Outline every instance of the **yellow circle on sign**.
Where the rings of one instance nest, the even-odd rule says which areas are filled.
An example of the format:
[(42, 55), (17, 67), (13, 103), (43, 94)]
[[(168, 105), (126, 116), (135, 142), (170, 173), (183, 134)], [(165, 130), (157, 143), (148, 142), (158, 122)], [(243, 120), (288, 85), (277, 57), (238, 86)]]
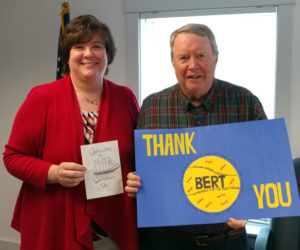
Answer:
[(187, 169), (184, 175), (183, 181), (183, 185), (185, 193), (190, 202), (197, 208), (206, 212), (220, 212), (230, 207), (237, 198), (240, 191), (240, 179), (238, 173), (230, 162), (218, 156), (205, 156), (194, 161)]

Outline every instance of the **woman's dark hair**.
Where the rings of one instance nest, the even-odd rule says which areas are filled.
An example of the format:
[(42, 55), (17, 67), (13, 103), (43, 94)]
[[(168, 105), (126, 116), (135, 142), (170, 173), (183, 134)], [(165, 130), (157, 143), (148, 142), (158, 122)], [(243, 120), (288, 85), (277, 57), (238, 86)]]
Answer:
[[(93, 35), (98, 34), (103, 39), (107, 55), (108, 65), (112, 63), (116, 52), (115, 44), (110, 31), (109, 27), (104, 23), (100, 21), (95, 17), (91, 15), (82, 15), (75, 18), (68, 23), (60, 37), (59, 46), (60, 46), (62, 65), (63, 63), (63, 73), (67, 75), (70, 71), (68, 63), (71, 49), (73, 45), (84, 42), (88, 42), (92, 37)], [(105, 73), (106, 75), (108, 72), (108, 66)]]

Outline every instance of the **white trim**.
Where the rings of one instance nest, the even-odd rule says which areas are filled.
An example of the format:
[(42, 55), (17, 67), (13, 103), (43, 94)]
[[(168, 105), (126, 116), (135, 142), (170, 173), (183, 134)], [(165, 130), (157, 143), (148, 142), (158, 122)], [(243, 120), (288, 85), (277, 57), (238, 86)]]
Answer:
[(244, 8), (246, 7), (228, 8), (224, 9), (220, 8), (212, 9), (187, 10), (177, 11), (171, 11), (149, 12), (142, 12), (140, 13), (140, 17), (141, 19), (154, 18), (175, 17), (193, 16), (210, 15), (236, 14), (251, 13), (261, 13), (272, 12), (276, 11), (277, 6), (273, 5), (272, 6), (254, 7), (250, 7)]
[(223, 0), (203, 0), (199, 1), (193, 0), (184, 0), (186, 1), (178, 0), (124, 0), (124, 9), (125, 13), (136, 12), (144, 12), (167, 11), (189, 10), (200, 9), (225, 8), (245, 7), (264, 6), (296, 4), (296, 0), (254, 0), (248, 1), (250, 0), (229, 0), (225, 1)]
[(277, 13), (278, 11), (278, 19), (277, 23), (278, 25), (277, 32), (278, 30), (277, 41), (277, 50), (276, 81), (275, 114), (275, 118), (285, 118), (287, 129), (289, 132), (291, 126), (289, 121), (290, 119), (290, 104), (291, 92), (290, 94), (291, 86), (292, 62), (292, 43), (293, 21), (293, 10), (294, 6), (278, 6)]
[(139, 76), (140, 66), (139, 53), (140, 55), (139, 40), (139, 17), (138, 13), (127, 13), (126, 15), (127, 33), (126, 31), (127, 41), (127, 66), (126, 64), (127, 70), (127, 83), (129, 87), (133, 90), (138, 99), (139, 99), (140, 95), (140, 89), (139, 84), (140, 80)]

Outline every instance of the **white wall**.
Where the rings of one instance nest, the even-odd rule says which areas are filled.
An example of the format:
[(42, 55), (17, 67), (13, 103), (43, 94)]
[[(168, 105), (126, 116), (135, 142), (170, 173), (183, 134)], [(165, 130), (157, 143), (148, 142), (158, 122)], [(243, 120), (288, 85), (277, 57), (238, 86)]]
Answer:
[[(57, 42), (60, 19), (60, 11), (62, 0), (22, 0), (0, 1), (0, 28), (1, 32), (0, 45), (1, 58), (0, 63), (0, 151), (2, 152), (7, 141), (15, 114), (31, 88), (35, 85), (55, 80)], [(132, 86), (127, 81), (130, 75), (127, 71), (126, 32), (124, 6), (123, 0), (69, 0), (71, 7), (71, 18), (81, 14), (93, 14), (107, 23), (110, 27), (118, 50), (115, 61), (110, 68), (109, 79), (118, 83)], [(292, 98), (286, 101), (291, 103), (289, 133), (294, 158), (300, 155), (300, 135), (298, 131), (300, 126), (300, 72), (298, 68), (300, 64), (300, 29), (295, 24), (293, 29), (292, 88), (285, 91), (290, 91)], [(10, 228), (10, 223), (15, 203), (21, 182), (7, 173), (2, 161), (0, 162), (0, 240), (19, 242), (19, 234)], [(300, 0), (296, 0), (297, 4), (295, 7), (294, 24), (300, 23)]]

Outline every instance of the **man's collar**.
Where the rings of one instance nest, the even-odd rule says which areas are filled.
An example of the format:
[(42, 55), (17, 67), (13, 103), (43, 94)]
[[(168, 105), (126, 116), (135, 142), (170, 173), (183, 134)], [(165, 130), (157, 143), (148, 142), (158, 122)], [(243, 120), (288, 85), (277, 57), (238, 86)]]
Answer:
[(216, 91), (216, 84), (217, 80), (215, 78), (212, 85), (212, 86), (208, 93), (205, 97), (201, 104), (199, 106), (195, 106), (184, 94), (181, 88), (179, 83), (177, 83), (176, 87), (181, 105), (183, 106), (184, 110), (188, 111), (193, 109), (202, 107), (206, 109), (207, 110), (211, 109), (211, 107), (215, 98), (214, 98)]

